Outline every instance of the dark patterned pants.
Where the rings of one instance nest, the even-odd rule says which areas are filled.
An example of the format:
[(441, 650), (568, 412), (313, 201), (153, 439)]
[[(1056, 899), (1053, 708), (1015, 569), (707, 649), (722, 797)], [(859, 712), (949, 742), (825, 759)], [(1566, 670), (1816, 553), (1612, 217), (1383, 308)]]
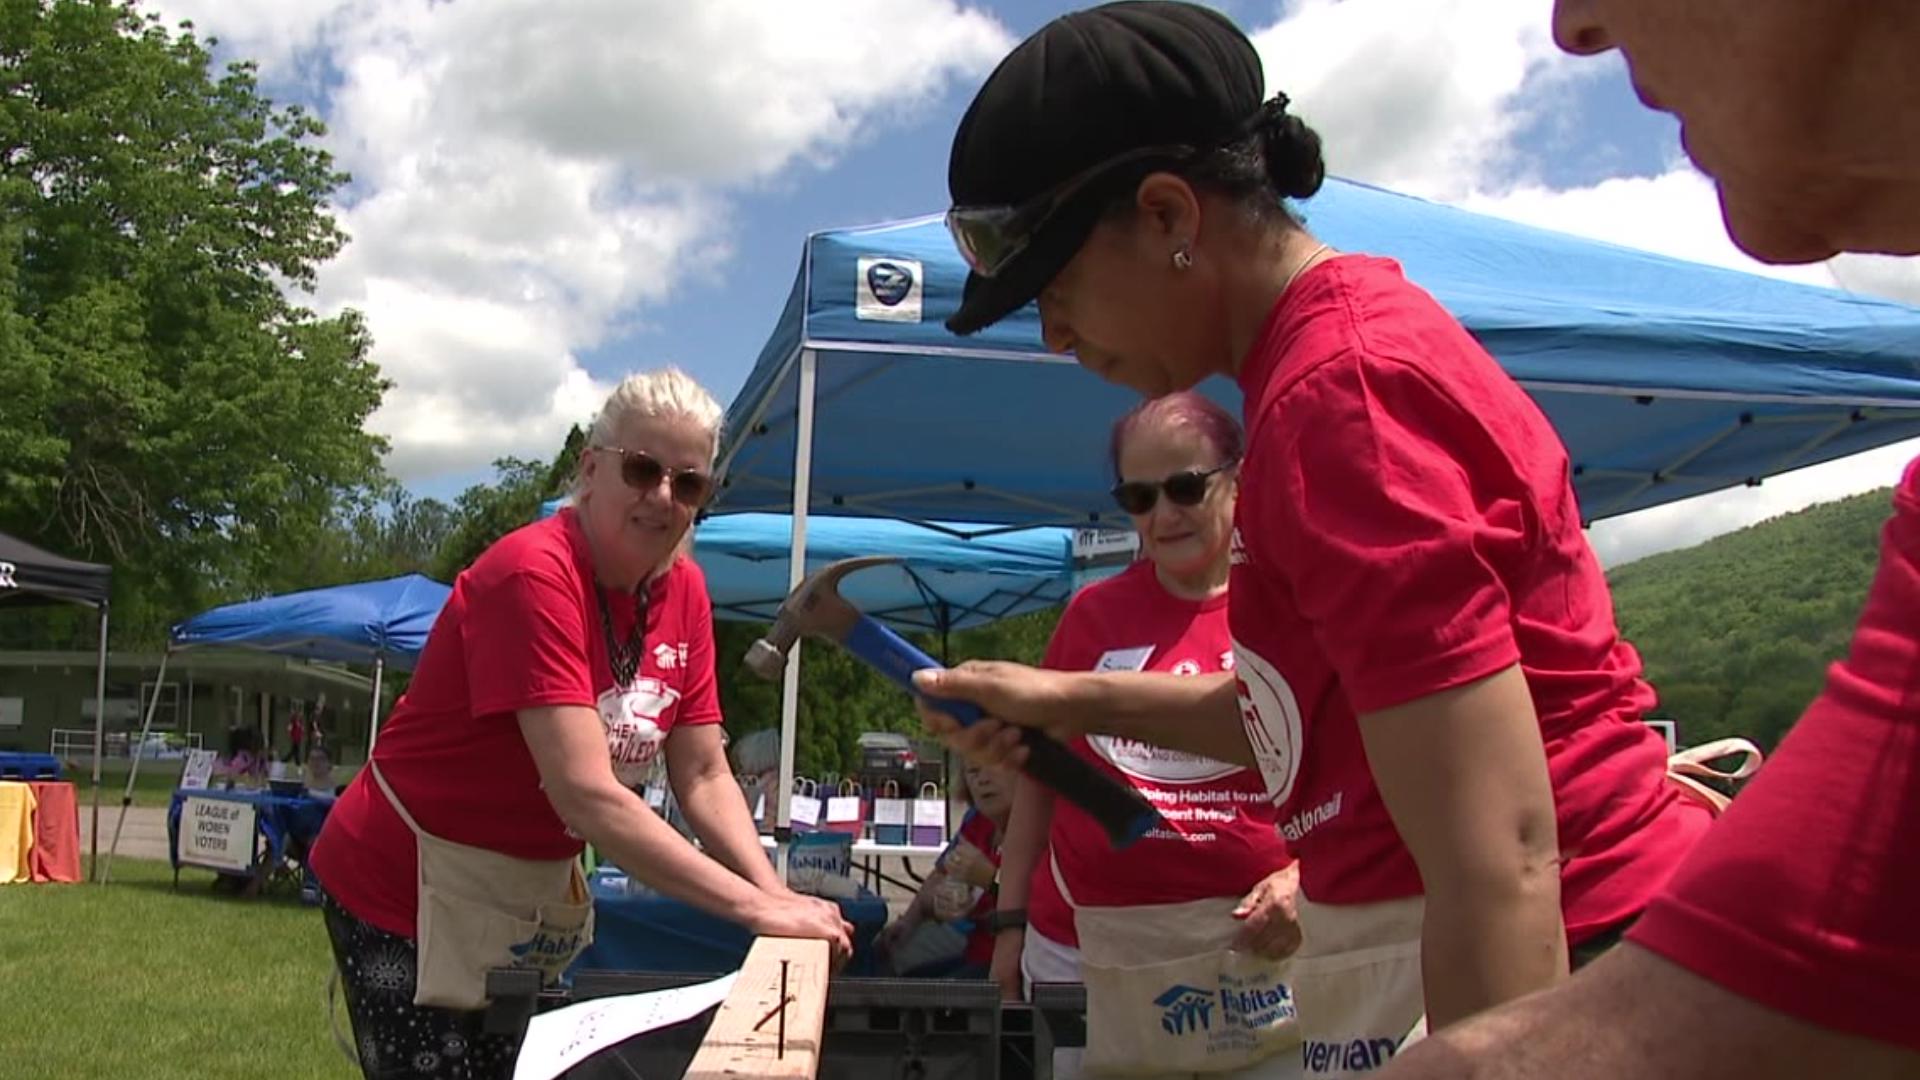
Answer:
[(355, 918), (329, 896), (323, 900), (324, 916), (340, 977), (361, 1068), (366, 1080), (511, 1080), (519, 1047), (519, 1038), (483, 1033), (483, 1012), (414, 1006), (417, 955), (414, 941), (384, 931)]

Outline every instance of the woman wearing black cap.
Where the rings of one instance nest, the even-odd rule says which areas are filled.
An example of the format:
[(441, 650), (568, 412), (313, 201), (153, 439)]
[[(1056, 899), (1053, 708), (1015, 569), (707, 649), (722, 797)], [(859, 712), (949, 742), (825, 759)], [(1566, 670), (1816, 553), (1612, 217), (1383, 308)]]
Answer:
[[(952, 330), (970, 334), (1037, 298), (1047, 344), (1107, 379), (1154, 397), (1223, 374), (1243, 388), (1248, 439), (1236, 515), (1230, 600), (1235, 673), (1187, 680), (1141, 674), (1063, 674), (989, 662), (921, 676), (923, 692), (975, 701), (1001, 720), (1067, 732), (1102, 732), (1261, 767), (1302, 870), (1304, 943), (1294, 982), (1309, 1073), (1339, 1076), (1379, 1068), (1423, 1019), (1435, 1028), (1561, 980), (1570, 967), (1617, 939), (1707, 826), (1707, 811), (1680, 800), (1666, 781), (1664, 740), (1640, 720), (1655, 701), (1633, 649), (1619, 638), (1604, 578), (1582, 532), (1565, 450), (1539, 409), (1463, 329), (1389, 260), (1336, 253), (1310, 235), (1283, 202), (1315, 194), (1325, 175), (1318, 136), (1264, 89), (1260, 61), (1246, 38), (1222, 15), (1188, 3), (1115, 3), (1056, 19), (1010, 54), (979, 93), (957, 132), (950, 165), (951, 230), (974, 271)], [(1017, 732), (992, 722), (965, 729), (928, 715), (957, 749), (990, 760), (1021, 760)]]

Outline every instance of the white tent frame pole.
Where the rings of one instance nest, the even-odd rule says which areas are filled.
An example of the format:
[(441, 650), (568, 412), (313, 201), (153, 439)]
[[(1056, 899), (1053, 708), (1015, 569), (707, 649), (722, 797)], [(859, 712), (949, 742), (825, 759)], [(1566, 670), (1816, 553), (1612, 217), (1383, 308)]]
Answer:
[(109, 631), (109, 604), (103, 600), (99, 605), (99, 634), (96, 679), (96, 712), (91, 780), (92, 790), (92, 827), (90, 837), (90, 851), (89, 880), (96, 880), (100, 868), (98, 847), (101, 799), (102, 760), (104, 752), (104, 710)]
[(384, 664), (384, 651), (375, 656), (370, 712), (370, 726), (367, 747), (366, 761), (371, 763), (381, 711)]
[[(789, 577), (789, 591), (797, 587), (806, 575), (806, 539), (807, 515), (810, 499), (810, 474), (817, 375), (817, 353), (810, 349), (801, 351), (798, 374), (797, 405)], [(779, 773), (780, 783), (776, 803), (777, 870), (782, 882), (788, 880), (791, 818), (800, 681), (801, 642), (797, 637), (787, 658), (782, 681)]]
[(105, 862), (100, 871), (99, 880), (102, 884), (111, 883), (111, 866), (133, 796), (143, 755), (166, 676), (168, 665), (173, 650), (170, 645), (163, 653), (154, 685), (154, 690), (146, 708), (139, 736), (133, 751), (131, 765), (112, 839)]

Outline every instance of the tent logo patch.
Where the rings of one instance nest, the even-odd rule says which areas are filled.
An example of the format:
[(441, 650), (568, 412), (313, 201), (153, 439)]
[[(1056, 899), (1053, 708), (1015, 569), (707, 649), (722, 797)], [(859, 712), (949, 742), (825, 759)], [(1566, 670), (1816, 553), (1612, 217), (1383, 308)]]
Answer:
[(921, 263), (915, 260), (869, 257), (862, 257), (857, 260), (856, 317), (865, 321), (918, 322), (922, 319), (923, 276)]

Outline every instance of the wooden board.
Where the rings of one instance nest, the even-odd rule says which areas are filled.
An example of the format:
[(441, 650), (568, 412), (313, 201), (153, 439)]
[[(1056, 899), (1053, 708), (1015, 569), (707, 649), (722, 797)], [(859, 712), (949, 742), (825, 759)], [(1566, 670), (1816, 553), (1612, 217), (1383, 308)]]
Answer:
[[(757, 939), (725, 1001), (719, 1008), (701, 1046), (685, 1074), (687, 1080), (719, 1080), (734, 1077), (771, 1077), (813, 1080), (818, 1070), (830, 967), (828, 947), (826, 941), (762, 937)], [(781, 1038), (782, 964), (787, 968), (783, 1045)]]

